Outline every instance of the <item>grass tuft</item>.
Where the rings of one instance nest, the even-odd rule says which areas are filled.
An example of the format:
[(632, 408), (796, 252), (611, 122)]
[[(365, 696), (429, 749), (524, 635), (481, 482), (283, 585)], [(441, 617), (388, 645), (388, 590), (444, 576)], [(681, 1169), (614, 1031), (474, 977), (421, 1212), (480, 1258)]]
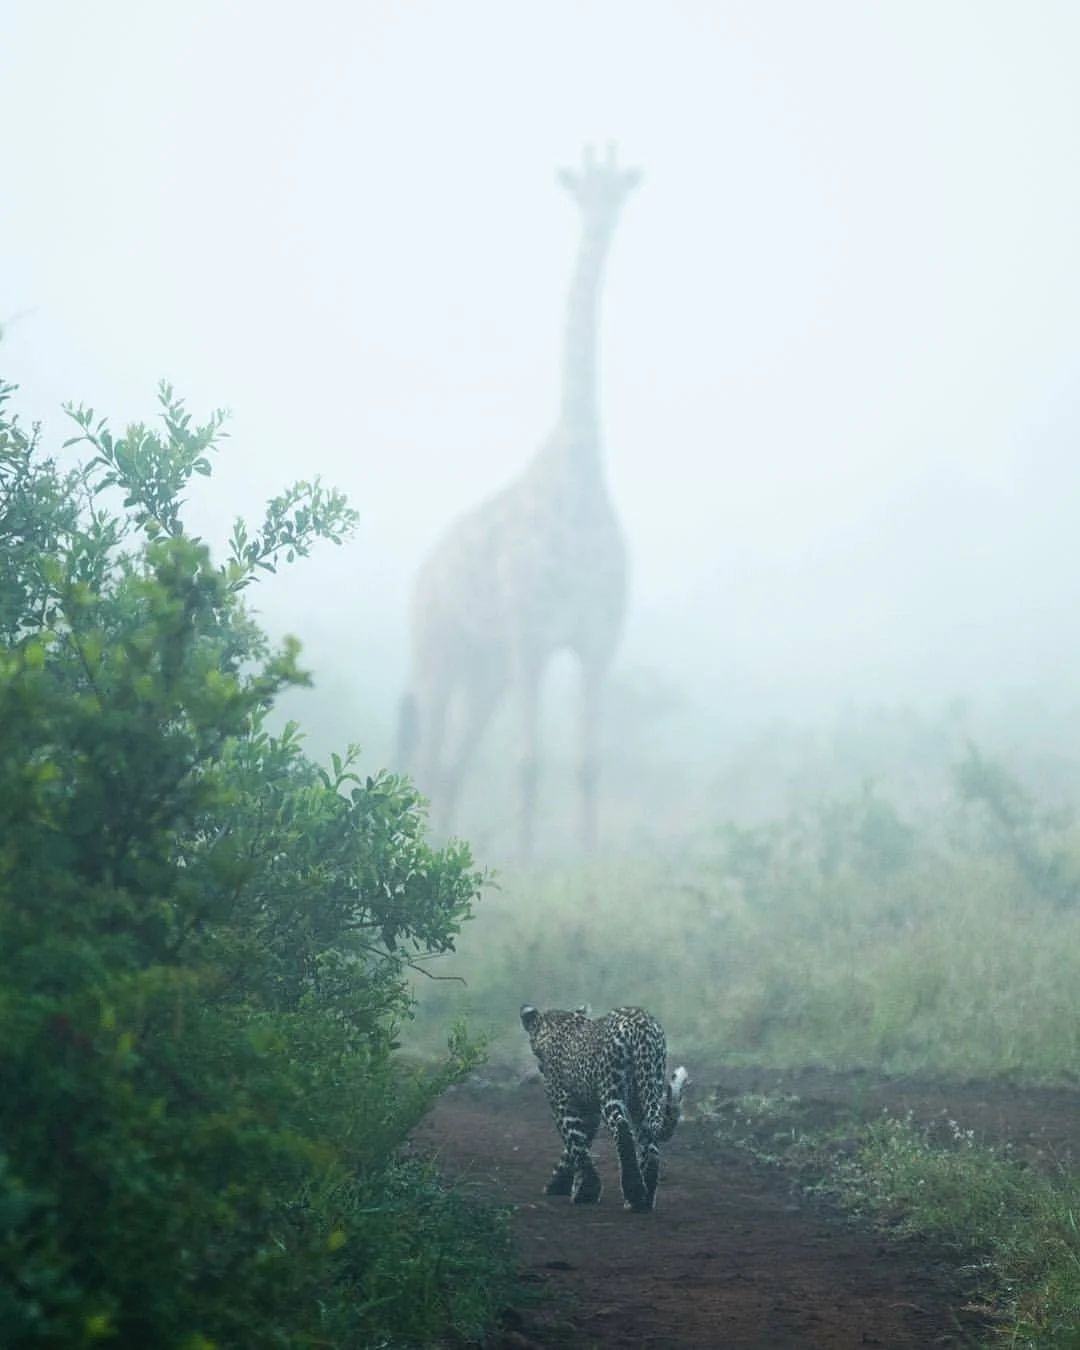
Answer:
[(700, 1112), (725, 1142), (747, 1149), (761, 1161), (784, 1168), (806, 1189), (827, 1196), (851, 1213), (885, 1228), (895, 1237), (931, 1240), (974, 1273), (989, 1319), (999, 1322), (998, 1340), (1011, 1346), (1042, 1350), (1080, 1345), (1080, 1174), (1061, 1165), (1039, 1170), (1014, 1157), (1010, 1149), (988, 1147), (954, 1120), (932, 1126), (918, 1122), (911, 1113), (862, 1122), (837, 1107), (832, 1125), (822, 1122), (819, 1102), (812, 1105), (792, 1096), (750, 1094), (704, 1103)]

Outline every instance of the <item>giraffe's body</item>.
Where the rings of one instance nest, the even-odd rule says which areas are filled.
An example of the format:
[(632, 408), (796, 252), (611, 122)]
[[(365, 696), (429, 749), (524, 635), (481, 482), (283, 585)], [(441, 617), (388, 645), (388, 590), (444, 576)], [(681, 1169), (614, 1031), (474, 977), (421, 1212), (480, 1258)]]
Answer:
[[(626, 549), (604, 477), (597, 408), (596, 315), (603, 264), (618, 210), (637, 177), (618, 170), (611, 159), (601, 168), (588, 156), (582, 174), (562, 176), (584, 213), (583, 238), (569, 296), (562, 410), (554, 431), (516, 481), (457, 521), (430, 555), (419, 573), (412, 602), (412, 683), (403, 708), (401, 756), (432, 798), (440, 826), (448, 828), (462, 777), (492, 712), (507, 693), (516, 695), (521, 734), (521, 850), (527, 853), (531, 845), (538, 761), (537, 708), (541, 677), (551, 655), (568, 648), (581, 660), (583, 689), (581, 726), (582, 830), (587, 844), (594, 834), (598, 720), (603, 681), (621, 635), (626, 593)], [(446, 745), (450, 714), (456, 725), (455, 744)]]

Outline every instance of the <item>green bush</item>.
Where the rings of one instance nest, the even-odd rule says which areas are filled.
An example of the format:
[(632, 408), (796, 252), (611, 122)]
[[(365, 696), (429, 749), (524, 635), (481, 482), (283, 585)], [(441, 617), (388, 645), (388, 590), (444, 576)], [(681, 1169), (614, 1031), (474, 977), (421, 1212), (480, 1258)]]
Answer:
[(197, 428), (167, 386), (161, 394), (165, 434), (137, 425), (116, 439), (91, 410), (70, 410), (91, 458), (65, 474), (9, 413), (10, 388), (0, 390), (0, 1223), (0, 1338), (4, 1345), (253, 1346), (428, 1344), (442, 1334), (477, 1335), (497, 1307), (506, 1268), (503, 1222), (441, 1191), (429, 1173), (398, 1158), (399, 1144), (436, 1094), (470, 1067), (478, 1052), (458, 1035), (436, 1069), (406, 1071), (394, 1056), (397, 1029), (411, 1008), (405, 976), (426, 955), (450, 950), (481, 884), (465, 845), (430, 848), (420, 801), (404, 779), (355, 773), (355, 750), (321, 769), (305, 758), (295, 726), (271, 735), (266, 717), (278, 692), (304, 681), (293, 641), (274, 652), (244, 606), (244, 591), (259, 573), (349, 532), (355, 518), (339, 494), (302, 482), (271, 502), (257, 531), (237, 523), (224, 565), (182, 527), (180, 498), (192, 474), (208, 474), (222, 416)]

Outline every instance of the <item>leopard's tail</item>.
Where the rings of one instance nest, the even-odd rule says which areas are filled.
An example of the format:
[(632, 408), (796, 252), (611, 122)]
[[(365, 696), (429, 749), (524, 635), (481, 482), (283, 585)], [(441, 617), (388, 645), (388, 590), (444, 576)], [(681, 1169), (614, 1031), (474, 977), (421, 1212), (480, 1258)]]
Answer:
[(683, 1091), (690, 1080), (687, 1070), (679, 1065), (664, 1088), (662, 1121), (656, 1132), (657, 1140), (664, 1141), (670, 1138), (681, 1118)]

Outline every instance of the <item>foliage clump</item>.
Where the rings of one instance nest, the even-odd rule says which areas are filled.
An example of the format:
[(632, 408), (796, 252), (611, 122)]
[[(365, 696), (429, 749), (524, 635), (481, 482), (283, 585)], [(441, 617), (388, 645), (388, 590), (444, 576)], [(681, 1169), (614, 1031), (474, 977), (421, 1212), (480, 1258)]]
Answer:
[(457, 1034), (437, 1071), (409, 1072), (395, 1059), (396, 1031), (410, 1007), (405, 974), (428, 956), (450, 950), (482, 882), (464, 845), (429, 846), (421, 801), (403, 778), (357, 775), (353, 749), (323, 769), (306, 759), (294, 725), (274, 733), (266, 719), (278, 692), (305, 681), (292, 640), (273, 650), (242, 601), (251, 580), (323, 539), (342, 540), (356, 519), (340, 494), (303, 482), (271, 502), (257, 530), (237, 523), (224, 565), (183, 527), (181, 498), (193, 474), (209, 474), (222, 416), (197, 427), (168, 386), (160, 392), (165, 433), (137, 425), (116, 439), (91, 410), (69, 409), (92, 457), (65, 473), (9, 412), (10, 387), (0, 388), (0, 1250), (0, 1326), (4, 1345), (229, 1346), (427, 1344), (447, 1333), (478, 1334), (496, 1307), (506, 1266), (501, 1221), (442, 1190), (425, 1167), (399, 1158), (401, 1141), (435, 1095), (474, 1063), (476, 1050)]
[[(976, 1077), (1006, 1075), (1025, 1082), (1075, 1084), (1080, 1073), (1080, 1027), (1074, 1014), (1080, 970), (1080, 907), (1074, 900), (1080, 869), (1080, 828), (1070, 813), (1043, 808), (995, 761), (972, 750), (957, 767), (953, 790), (920, 813), (902, 810), (872, 782), (849, 796), (825, 796), (817, 804), (761, 824), (722, 822), (707, 835), (688, 837), (678, 850), (519, 880), (486, 903), (473, 940), (449, 965), (467, 981), (467, 988), (442, 983), (422, 989), (422, 1016), (436, 1032), (449, 1017), (464, 1015), (498, 1035), (507, 1004), (539, 988), (552, 1006), (641, 1004), (659, 1015), (679, 1056), (786, 1067), (809, 1064)], [(491, 1048), (516, 1062), (520, 1039), (508, 1033)]]

